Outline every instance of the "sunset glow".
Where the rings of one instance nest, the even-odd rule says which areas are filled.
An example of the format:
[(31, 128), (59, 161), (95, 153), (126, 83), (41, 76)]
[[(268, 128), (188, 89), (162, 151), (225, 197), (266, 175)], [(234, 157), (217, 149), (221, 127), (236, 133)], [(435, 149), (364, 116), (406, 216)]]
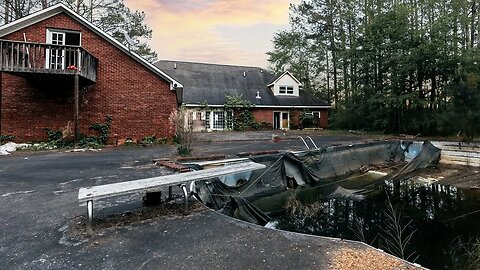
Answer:
[(126, 5), (133, 10), (145, 11), (146, 15), (146, 22), (153, 30), (153, 37), (150, 44), (157, 53), (160, 59), (216, 63), (268, 67), (266, 52), (271, 50), (273, 33), (288, 27), (288, 16), (289, 4), (297, 1), (281, 0), (187, 0), (183, 1), (173, 0), (125, 0)]

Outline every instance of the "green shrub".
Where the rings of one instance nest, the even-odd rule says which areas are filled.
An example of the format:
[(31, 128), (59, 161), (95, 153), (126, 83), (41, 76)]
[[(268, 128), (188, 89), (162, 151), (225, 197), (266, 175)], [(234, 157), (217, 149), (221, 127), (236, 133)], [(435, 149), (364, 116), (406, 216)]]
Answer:
[(12, 135), (10, 135), (0, 134), (0, 142), (4, 143), (5, 142), (9, 142), (13, 141), (15, 137)]

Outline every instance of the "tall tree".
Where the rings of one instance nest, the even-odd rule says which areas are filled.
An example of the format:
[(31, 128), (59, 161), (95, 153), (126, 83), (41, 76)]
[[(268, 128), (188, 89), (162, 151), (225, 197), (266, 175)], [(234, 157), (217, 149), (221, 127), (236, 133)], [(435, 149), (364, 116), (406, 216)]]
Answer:
[[(475, 78), (472, 74), (479, 74), (479, 70), (466, 69), (480, 62), (475, 56), (479, 53), (478, 40), (480, 31), (479, 27), (478, 0), (438, 0), (398, 0), (394, 1), (380, 0), (304, 0), (290, 8), (290, 33), (281, 32), (274, 36), (274, 50), (268, 53), (270, 62), (277, 67), (292, 65), (301, 67), (309, 63), (316, 63), (319, 74), (308, 79), (313, 84), (310, 88), (324, 93), (320, 93), (336, 106), (332, 113), (333, 126), (344, 128), (370, 129), (391, 132), (407, 132), (428, 134), (445, 131), (443, 120), (444, 111), (448, 110), (452, 111), (452, 104), (458, 104), (461, 96), (454, 89), (467, 89), (472, 92), (476, 87), (459, 87), (462, 78)], [(277, 57), (296, 55), (292, 52), (308, 52), (312, 48), (323, 48), (324, 54), (309, 54), (310, 57)]]
[(152, 31), (145, 23), (145, 13), (137, 11), (131, 11), (123, 2), (123, 0), (4, 0), (0, 5), (0, 18), (2, 22), (7, 23), (25, 16), (31, 13), (48, 7), (58, 3), (62, 3), (112, 36), (131, 50), (135, 52), (149, 61), (156, 61), (157, 55), (150, 47), (147, 41), (151, 39), (152, 35)]

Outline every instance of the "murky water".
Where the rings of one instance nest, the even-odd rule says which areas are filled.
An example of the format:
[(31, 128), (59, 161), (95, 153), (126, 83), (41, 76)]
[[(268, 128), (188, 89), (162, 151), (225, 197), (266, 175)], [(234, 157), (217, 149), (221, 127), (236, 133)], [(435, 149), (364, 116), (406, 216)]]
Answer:
[[(404, 235), (413, 234), (405, 254), (413, 254), (412, 258), (417, 257), (416, 262), (433, 269), (453, 269), (455, 257), (459, 258), (464, 252), (457, 249), (455, 244), (459, 238), (465, 241), (473, 239), (480, 239), (480, 191), (460, 189), (455, 187), (429, 184), (408, 180), (395, 183), (385, 183), (369, 190), (363, 199), (347, 194), (342, 198), (326, 198), (323, 191), (327, 186), (312, 188), (300, 188), (296, 190), (290, 190), (282, 194), (256, 201), (255, 205), (275, 218), (276, 228), (310, 234), (357, 240), (363, 237), (365, 242), (374, 246), (385, 249), (385, 229), (388, 223), (385, 215), (389, 199), (397, 213), (401, 213), (402, 219), (401, 223), (406, 224), (411, 221), (405, 230)], [(359, 178), (342, 183), (345, 188), (354, 186), (358, 187), (358, 183), (363, 181), (367, 182), (375, 178), (370, 176), (366, 179)], [(288, 201), (293, 195), (296, 199), (296, 204), (288, 203), (291, 208), (304, 208), (288, 212), (284, 210)]]

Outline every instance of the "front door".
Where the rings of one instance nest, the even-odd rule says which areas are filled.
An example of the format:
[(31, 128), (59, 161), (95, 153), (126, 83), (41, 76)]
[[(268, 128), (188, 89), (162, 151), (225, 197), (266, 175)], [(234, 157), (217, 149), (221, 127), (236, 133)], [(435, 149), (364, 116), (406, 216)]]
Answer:
[(213, 111), (213, 122), (212, 129), (217, 130), (222, 130), (224, 129), (225, 121), (224, 115), (224, 111)]
[(274, 129), (289, 129), (289, 112), (274, 112), (274, 116), (273, 123)]

